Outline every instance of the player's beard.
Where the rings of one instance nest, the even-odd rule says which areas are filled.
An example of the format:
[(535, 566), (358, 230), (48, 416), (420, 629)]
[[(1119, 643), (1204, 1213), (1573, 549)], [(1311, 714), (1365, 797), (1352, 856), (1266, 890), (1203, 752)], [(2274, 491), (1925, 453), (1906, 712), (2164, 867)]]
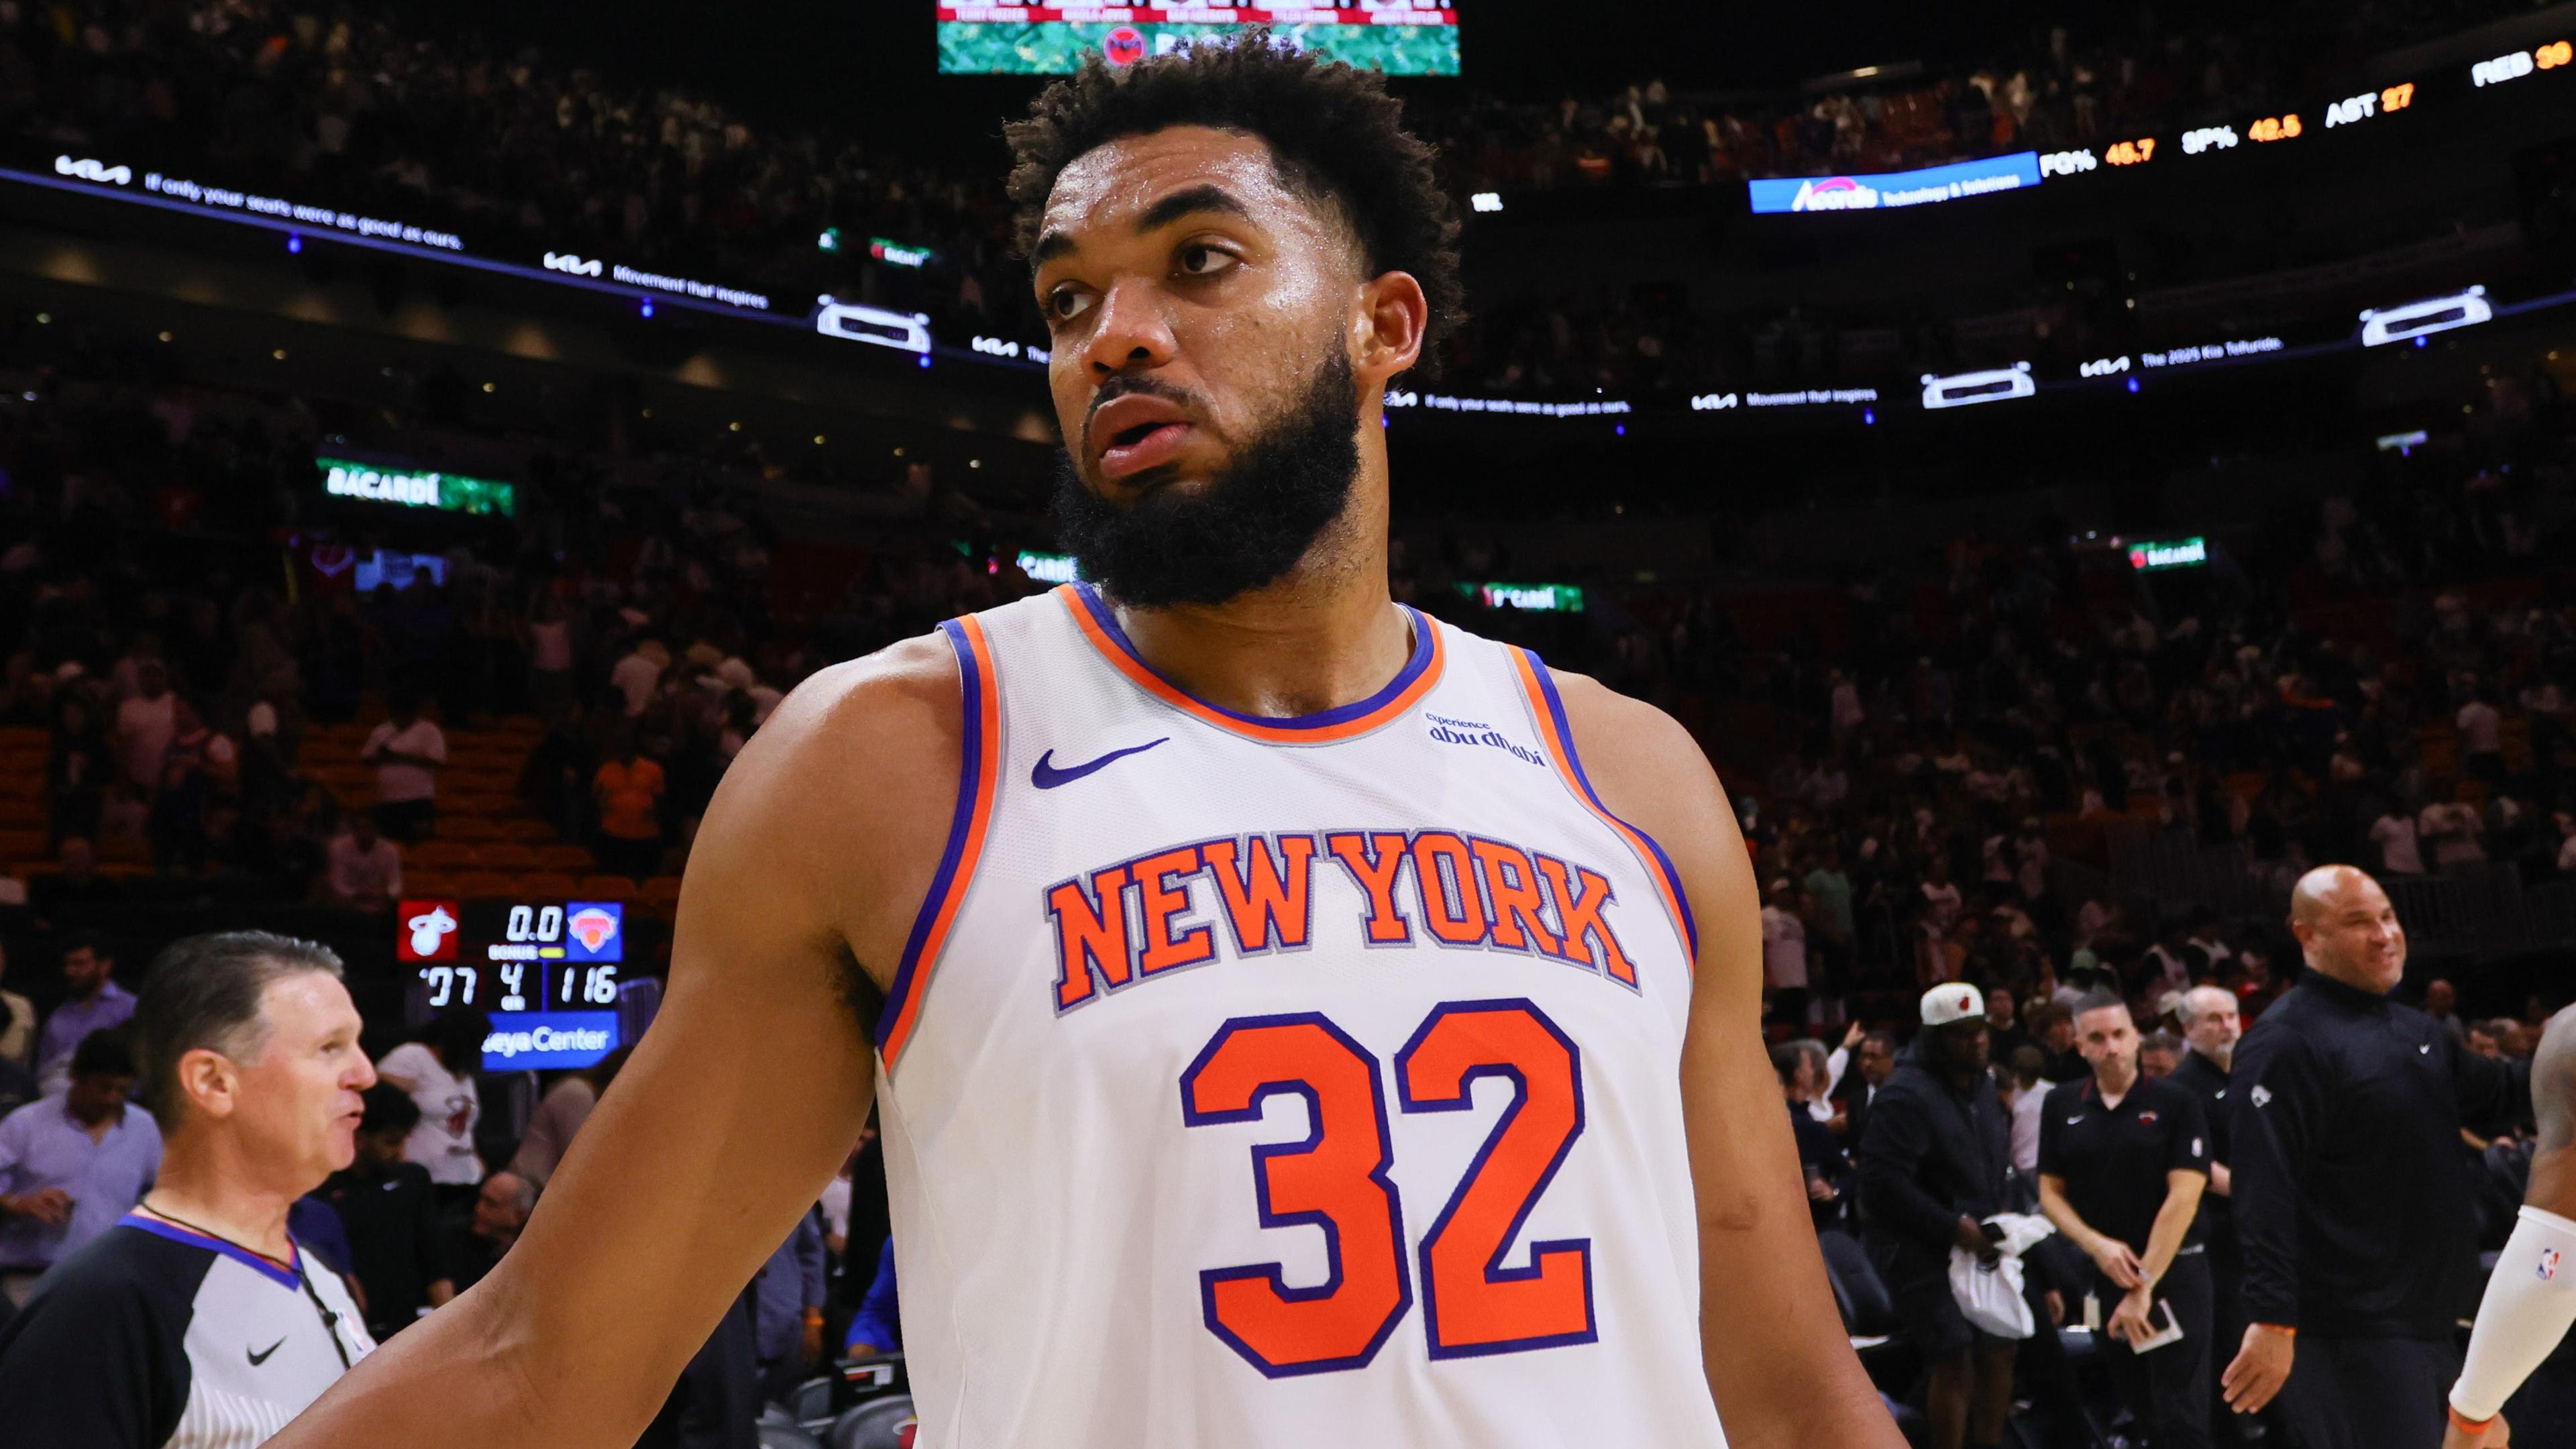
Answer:
[(1086, 486), (1068, 454), (1060, 452), (1053, 499), (1061, 544), (1073, 555), (1081, 576), (1127, 605), (1150, 608), (1182, 604), (1218, 604), (1275, 581), (1304, 558), (1316, 539), (1345, 509), (1359, 466), (1357, 381), (1342, 348), (1332, 345), (1291, 406), (1276, 421), (1247, 441), (1231, 465), (1188, 493), (1168, 483), (1123, 506), (1106, 502)]

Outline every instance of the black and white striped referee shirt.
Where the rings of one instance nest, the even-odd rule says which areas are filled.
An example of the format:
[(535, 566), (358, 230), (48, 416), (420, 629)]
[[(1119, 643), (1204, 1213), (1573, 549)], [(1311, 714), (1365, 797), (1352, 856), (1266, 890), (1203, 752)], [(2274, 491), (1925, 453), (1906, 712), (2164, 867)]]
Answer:
[(341, 1279), (297, 1249), (297, 1273), (224, 1241), (135, 1213), (49, 1271), (18, 1315), (0, 1329), (0, 1435), (7, 1444), (87, 1449), (251, 1449), (273, 1435), (375, 1346)]

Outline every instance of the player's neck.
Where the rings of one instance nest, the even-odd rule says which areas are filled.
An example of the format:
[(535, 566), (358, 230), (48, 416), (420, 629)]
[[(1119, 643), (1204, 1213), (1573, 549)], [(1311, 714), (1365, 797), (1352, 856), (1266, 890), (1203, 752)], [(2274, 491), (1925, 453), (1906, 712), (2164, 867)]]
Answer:
[(1147, 662), (1197, 698), (1240, 714), (1280, 718), (1319, 713), (1363, 700), (1385, 687), (1404, 667), (1414, 647), (1408, 617), (1391, 605), (1383, 513), (1373, 520), (1346, 516), (1332, 525), (1294, 570), (1271, 583), (1220, 604), (1138, 609), (1111, 600), (1127, 636)]
[(202, 1132), (182, 1132), (169, 1139), (153, 1190), (145, 1196), (144, 1208), (171, 1221), (218, 1235), (256, 1253), (284, 1261), (290, 1254), (286, 1217), (296, 1194), (274, 1188), (222, 1144), (203, 1140)]
[(2096, 1069), (2095, 1083), (2097, 1090), (2107, 1105), (2115, 1105), (2133, 1091), (2142, 1075), (2137, 1065), (2133, 1062), (2124, 1065), (2113, 1063)]

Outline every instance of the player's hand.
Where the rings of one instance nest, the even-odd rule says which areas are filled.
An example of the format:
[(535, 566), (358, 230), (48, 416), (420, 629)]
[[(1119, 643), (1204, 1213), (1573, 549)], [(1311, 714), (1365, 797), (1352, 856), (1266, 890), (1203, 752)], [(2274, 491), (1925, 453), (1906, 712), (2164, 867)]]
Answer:
[(2246, 1328), (2239, 1352), (2222, 1374), (2223, 1395), (2229, 1407), (2239, 1414), (2258, 1413), (2275, 1398), (2291, 1374), (2295, 1341), (2292, 1335), (2269, 1325), (2253, 1324)]
[(1820, 1176), (1812, 1176), (1807, 1179), (1807, 1194), (1812, 1202), (1821, 1203), (1833, 1202), (1837, 1195), (1835, 1190), (1827, 1180)]
[(2134, 1251), (2125, 1242), (2105, 1237), (2089, 1253), (2103, 1274), (2123, 1290), (2137, 1290), (2146, 1282), (2143, 1268)]
[(2113, 1311), (2106, 1326), (2106, 1333), (2115, 1340), (2132, 1344), (2153, 1336), (2155, 1331), (2149, 1319), (2151, 1300), (2148, 1288), (2142, 1285), (2125, 1294)]
[(59, 1187), (49, 1187), (32, 1193), (10, 1196), (0, 1196), (0, 1209), (14, 1215), (29, 1217), (47, 1226), (63, 1226), (69, 1222), (73, 1201), (67, 1192)]
[(2059, 1290), (2051, 1288), (2044, 1291), (2044, 1301), (2051, 1327), (2063, 1327), (2066, 1320), (2066, 1310), (2065, 1299)]
[(823, 1325), (819, 1322), (809, 1322), (804, 1325), (800, 1347), (803, 1363), (810, 1368), (823, 1363)]
[(2455, 1420), (2447, 1424), (2442, 1449), (2509, 1449), (2510, 1426), (2502, 1413), (2498, 1413), (2484, 1428), (2473, 1433), (2460, 1428)]

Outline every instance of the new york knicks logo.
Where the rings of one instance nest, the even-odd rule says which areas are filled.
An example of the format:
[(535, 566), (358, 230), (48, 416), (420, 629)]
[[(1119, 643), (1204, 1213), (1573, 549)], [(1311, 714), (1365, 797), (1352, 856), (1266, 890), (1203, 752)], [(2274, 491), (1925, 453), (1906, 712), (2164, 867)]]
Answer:
[(613, 962), (622, 959), (622, 902), (572, 902), (566, 908), (565, 929), (569, 947), (566, 957), (571, 960)]

